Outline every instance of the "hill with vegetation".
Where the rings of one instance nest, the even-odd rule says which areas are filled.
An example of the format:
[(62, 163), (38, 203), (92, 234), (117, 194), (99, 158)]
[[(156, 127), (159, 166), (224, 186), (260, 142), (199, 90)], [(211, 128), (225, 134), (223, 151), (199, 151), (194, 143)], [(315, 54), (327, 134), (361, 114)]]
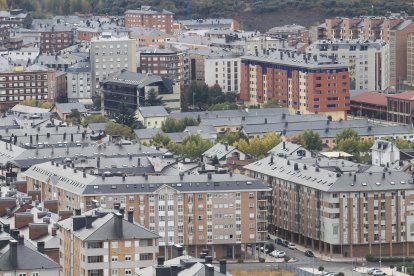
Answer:
[[(212, 17), (217, 18), (231, 17), (239, 20), (245, 29), (256, 29), (265, 30), (278, 25), (295, 23), (309, 26), (323, 21), (326, 17), (368, 15), (383, 15), (387, 11), (397, 12), (405, 11), (409, 14), (414, 14), (414, 1), (410, 0), (191, 0), (191, 18), (198, 18)], [(187, 0), (154, 0), (150, 1), (140, 0), (0, 0), (0, 10), (21, 8), (32, 12), (34, 18), (50, 17), (54, 15), (66, 15), (78, 13), (92, 13), (98, 15), (121, 15), (126, 9), (136, 9), (143, 5), (162, 7), (175, 13), (177, 18), (187, 18), (186, 11)]]

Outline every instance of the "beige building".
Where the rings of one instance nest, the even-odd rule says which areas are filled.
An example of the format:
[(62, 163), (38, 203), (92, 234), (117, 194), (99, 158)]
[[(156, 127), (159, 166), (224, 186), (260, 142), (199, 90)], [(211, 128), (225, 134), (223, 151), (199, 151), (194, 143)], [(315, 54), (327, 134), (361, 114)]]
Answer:
[(125, 220), (122, 213), (112, 213), (97, 209), (82, 216), (75, 216), (59, 222), (59, 231), (58, 235), (61, 243), (60, 252), (60, 262), (63, 267), (63, 276), (77, 275), (81, 276), (126, 275), (138, 275), (140, 268), (154, 265), (158, 251), (158, 235), (133, 222), (133, 217), (132, 213), (128, 213), (128, 220)]
[(163, 106), (142, 106), (137, 109), (137, 118), (142, 124), (144, 126), (147, 128), (161, 128), (162, 124), (168, 117), (168, 113)]
[(317, 160), (291, 160), (275, 156), (269, 156), (245, 167), (248, 175), (263, 181), (272, 187), (272, 203), (269, 221), (271, 232), (276, 233), (280, 236), (326, 254), (339, 254), (350, 257), (363, 257), (368, 254), (379, 255), (381, 250), (383, 256), (389, 255), (408, 256), (413, 252), (414, 244), (414, 193), (412, 176), (403, 172), (390, 169), (382, 171), (383, 167), (372, 167), (361, 173), (357, 165), (344, 165), (340, 162), (333, 166), (330, 160), (330, 168), (320, 168)]
[(104, 208), (112, 208), (116, 205), (129, 211), (134, 211), (134, 220), (160, 236), (159, 244), (161, 254), (169, 255), (169, 251), (163, 249), (176, 243), (184, 246), (189, 255), (196, 256), (206, 247), (211, 250), (212, 256), (216, 258), (227, 257), (237, 258), (241, 253), (241, 245), (261, 242), (267, 240), (267, 220), (268, 188), (260, 181), (236, 174), (219, 174), (164, 176), (112, 177), (100, 177), (89, 175), (48, 162), (33, 166), (25, 172), (29, 190), (41, 190), (43, 200), (54, 198), (59, 200), (59, 209), (72, 209), (79, 208), (83, 211), (88, 211), (97, 206)]

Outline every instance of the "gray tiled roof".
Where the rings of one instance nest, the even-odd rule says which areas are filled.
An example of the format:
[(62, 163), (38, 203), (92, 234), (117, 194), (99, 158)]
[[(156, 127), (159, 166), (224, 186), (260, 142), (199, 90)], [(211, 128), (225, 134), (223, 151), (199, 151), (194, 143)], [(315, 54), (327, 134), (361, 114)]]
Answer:
[(77, 109), (80, 113), (86, 113), (87, 111), (84, 105), (78, 102), (74, 103), (56, 103), (55, 106), (57, 110), (63, 114), (69, 114), (71, 113), (73, 109)]
[(19, 244), (17, 247), (17, 267), (13, 267), (10, 262), (10, 251), (8, 250), (0, 256), (0, 267), (2, 271), (10, 271), (23, 270), (23, 271), (40, 269), (59, 269), (60, 265), (45, 255), (37, 251), (32, 249), (25, 245)]
[(139, 111), (144, 118), (153, 117), (164, 117), (168, 116), (168, 112), (166, 110), (163, 106), (141, 106), (140, 108), (139, 106)]

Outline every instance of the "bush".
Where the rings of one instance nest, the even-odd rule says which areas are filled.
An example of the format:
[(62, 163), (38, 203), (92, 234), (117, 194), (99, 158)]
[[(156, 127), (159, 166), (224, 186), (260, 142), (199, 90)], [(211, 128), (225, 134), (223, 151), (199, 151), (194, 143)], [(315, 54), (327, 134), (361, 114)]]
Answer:
[(339, 272), (335, 275), (338, 276), (344, 276), (346, 275), (342, 272)]
[(318, 269), (318, 271), (324, 271), (324, 267), (323, 266), (319, 266)]
[(367, 254), (365, 258), (366, 260), (366, 261), (370, 262), (374, 262), (375, 261), (375, 257), (371, 254)]
[(265, 258), (261, 257), (260, 256), (259, 261), (260, 263), (264, 263), (265, 262)]
[(285, 262), (289, 262), (290, 259), (292, 259), (288, 256), (285, 256), (284, 259)]

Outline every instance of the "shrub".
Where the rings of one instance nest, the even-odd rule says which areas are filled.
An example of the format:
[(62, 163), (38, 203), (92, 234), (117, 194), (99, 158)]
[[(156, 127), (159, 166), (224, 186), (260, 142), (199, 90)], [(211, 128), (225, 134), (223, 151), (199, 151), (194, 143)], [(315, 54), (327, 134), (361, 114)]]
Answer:
[(324, 267), (323, 266), (319, 266), (318, 269), (318, 271), (324, 271)]
[(265, 258), (261, 257), (260, 256), (259, 261), (260, 263), (264, 263), (265, 262)]
[(285, 262), (289, 262), (290, 259), (292, 259), (288, 256), (285, 256), (284, 259)]
[(342, 272), (339, 272), (335, 275), (338, 276), (344, 276), (346, 275)]

